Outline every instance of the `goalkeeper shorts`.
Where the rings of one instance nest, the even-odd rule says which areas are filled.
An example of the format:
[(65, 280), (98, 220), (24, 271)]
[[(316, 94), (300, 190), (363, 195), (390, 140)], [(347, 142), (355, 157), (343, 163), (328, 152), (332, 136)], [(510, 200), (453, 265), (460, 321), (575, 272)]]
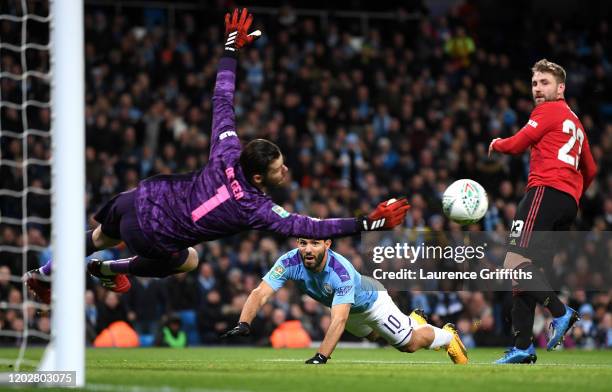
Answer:
[(133, 254), (152, 259), (159, 259), (166, 260), (172, 257), (173, 253), (168, 252), (158, 248), (153, 241), (149, 240), (141, 230), (136, 213), (135, 202), (135, 190), (131, 190), (117, 195), (107, 202), (97, 213), (93, 218), (101, 224), (101, 229), (104, 234), (111, 238), (123, 241)]

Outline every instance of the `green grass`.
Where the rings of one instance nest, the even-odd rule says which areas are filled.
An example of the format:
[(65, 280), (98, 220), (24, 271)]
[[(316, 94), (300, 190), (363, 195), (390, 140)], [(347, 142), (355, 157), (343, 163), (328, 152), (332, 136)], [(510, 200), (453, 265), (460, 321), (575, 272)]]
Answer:
[[(195, 348), (182, 350), (152, 349), (88, 349), (87, 354), (87, 390), (110, 391), (145, 391), (172, 392), (185, 389), (193, 392), (218, 390), (239, 391), (381, 391), (386, 390), (405, 391), (504, 391), (612, 391), (612, 351), (564, 351), (548, 353), (542, 350), (538, 350), (538, 363), (533, 365), (496, 366), (489, 364), (501, 354), (500, 349), (479, 349), (469, 351), (471, 364), (464, 366), (454, 366), (443, 352), (423, 351), (413, 354), (400, 353), (392, 349), (337, 349), (329, 363), (323, 366), (306, 366), (302, 362), (313, 355), (316, 350), (277, 350), (262, 348)], [(0, 349), (0, 358), (9, 359), (16, 357), (16, 350)], [(27, 359), (36, 360), (41, 354), (41, 349), (27, 351)], [(2, 372), (13, 370), (4, 363)]]

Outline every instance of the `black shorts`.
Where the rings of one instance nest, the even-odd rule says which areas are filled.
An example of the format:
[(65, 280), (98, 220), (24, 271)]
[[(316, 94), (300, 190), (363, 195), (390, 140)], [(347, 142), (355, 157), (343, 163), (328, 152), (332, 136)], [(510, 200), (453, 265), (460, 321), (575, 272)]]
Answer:
[(132, 253), (149, 258), (158, 259), (168, 259), (172, 254), (157, 248), (153, 241), (149, 240), (142, 231), (137, 219), (135, 203), (135, 190), (131, 190), (117, 195), (107, 202), (97, 213), (93, 218), (101, 224), (101, 229), (104, 234), (111, 238), (123, 241)]
[(550, 233), (556, 231), (567, 231), (577, 215), (577, 205), (575, 199), (569, 194), (550, 187), (542, 186), (537, 186), (529, 189), (519, 204), (508, 238), (508, 250), (522, 255), (535, 261), (551, 262), (555, 252), (555, 248), (560, 237)]

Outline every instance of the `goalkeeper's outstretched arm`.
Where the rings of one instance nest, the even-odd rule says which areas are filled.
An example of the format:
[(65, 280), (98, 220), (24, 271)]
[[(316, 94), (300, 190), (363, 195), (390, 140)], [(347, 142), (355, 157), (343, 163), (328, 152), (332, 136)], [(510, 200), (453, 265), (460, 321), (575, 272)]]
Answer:
[(251, 214), (249, 224), (254, 229), (270, 231), (287, 236), (302, 238), (332, 238), (356, 234), (363, 231), (390, 230), (401, 224), (404, 220), (410, 205), (404, 197), (399, 199), (390, 199), (382, 202), (370, 214), (355, 218), (337, 218), (321, 220), (294, 213), (289, 213), (269, 200)]
[[(237, 54), (240, 49), (249, 45), (262, 34), (259, 30), (248, 35), (248, 31), (254, 17), (244, 8), (240, 14), (236, 8), (232, 15), (226, 13), (225, 22), (225, 38), (224, 51), (218, 65), (217, 76), (212, 100), (213, 106), (211, 145), (211, 156), (223, 154), (228, 148), (241, 148), (236, 131), (234, 107), (234, 98), (237, 60)], [(222, 144), (226, 148), (219, 148)]]

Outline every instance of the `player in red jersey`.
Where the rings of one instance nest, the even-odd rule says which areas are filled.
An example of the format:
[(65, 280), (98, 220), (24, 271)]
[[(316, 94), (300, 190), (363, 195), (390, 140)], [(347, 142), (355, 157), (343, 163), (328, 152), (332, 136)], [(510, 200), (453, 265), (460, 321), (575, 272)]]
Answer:
[(563, 337), (578, 318), (577, 312), (562, 303), (540, 270), (543, 265), (534, 266), (534, 262), (546, 263), (552, 261), (554, 245), (543, 235), (533, 235), (533, 232), (567, 230), (575, 218), (580, 198), (595, 176), (596, 166), (591, 153), (585, 129), (577, 116), (569, 107), (564, 99), (566, 72), (559, 64), (542, 59), (532, 67), (532, 93), (536, 105), (527, 124), (513, 136), (505, 139), (497, 138), (490, 143), (489, 156), (494, 151), (509, 154), (521, 154), (531, 146), (530, 169), (526, 192), (518, 207), (509, 235), (509, 248), (504, 263), (504, 268), (528, 272), (532, 278), (513, 282), (513, 298), (512, 321), (516, 345), (495, 363), (526, 363), (535, 362), (536, 358), (532, 340), (532, 332), (536, 302), (548, 307), (554, 319), (551, 324), (552, 332), (547, 347), (550, 351), (562, 342)]

